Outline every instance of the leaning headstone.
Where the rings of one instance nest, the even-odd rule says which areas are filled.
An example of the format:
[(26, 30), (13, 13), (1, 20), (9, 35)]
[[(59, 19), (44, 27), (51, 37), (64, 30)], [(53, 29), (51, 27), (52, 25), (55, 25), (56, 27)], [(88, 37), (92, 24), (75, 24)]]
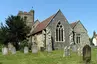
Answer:
[(14, 54), (16, 54), (16, 48), (14, 47), (11, 48), (11, 53)]
[(83, 48), (83, 62), (84, 60), (86, 64), (90, 62), (91, 60), (91, 47), (89, 45), (85, 45)]
[(7, 55), (8, 53), (8, 49), (9, 48), (6, 47), (2, 48), (2, 53), (3, 55)]
[(24, 47), (24, 54), (27, 54), (28, 52), (28, 47)]
[(37, 45), (33, 45), (32, 48), (32, 53), (38, 53), (38, 50)]

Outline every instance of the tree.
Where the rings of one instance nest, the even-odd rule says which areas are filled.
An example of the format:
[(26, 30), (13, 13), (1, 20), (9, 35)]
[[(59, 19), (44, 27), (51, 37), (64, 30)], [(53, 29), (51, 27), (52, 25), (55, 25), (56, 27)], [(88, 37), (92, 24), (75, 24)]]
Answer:
[(0, 43), (4, 45), (8, 45), (7, 44), (9, 41), (9, 35), (7, 26), (4, 26), (1, 22), (0, 33)]
[[(27, 34), (29, 34), (30, 30), (30, 29), (26, 24), (26, 19), (24, 19), (19, 16), (14, 16), (13, 15), (9, 16), (6, 20), (6, 26), (2, 26), (5, 28), (3, 29), (7, 29), (5, 31), (7, 36), (8, 33), (8, 42), (6, 43), (11, 42), (16, 48), (17, 50), (19, 47), (19, 42), (20, 42), (26, 39), (27, 38)], [(2, 33), (1, 35), (3, 36)], [(4, 38), (6, 38), (5, 36)], [(1, 30), (2, 30), (2, 29), (1, 28)], [(2, 39), (3, 39), (3, 38), (2, 37)]]

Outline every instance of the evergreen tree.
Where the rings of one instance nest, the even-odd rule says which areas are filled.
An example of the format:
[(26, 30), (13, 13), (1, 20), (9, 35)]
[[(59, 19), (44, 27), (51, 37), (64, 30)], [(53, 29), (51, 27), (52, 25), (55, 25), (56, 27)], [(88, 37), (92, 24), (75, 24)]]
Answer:
[(9, 41), (9, 35), (7, 26), (4, 26), (1, 22), (0, 33), (0, 43), (4, 45), (8, 45), (7, 44)]
[[(0, 35), (2, 35), (3, 37), (1, 37), (1, 39), (6, 39), (4, 41), (2, 41), (4, 44), (5, 42), (8, 43), (8, 42), (11, 42), (15, 46), (17, 50), (19, 49), (19, 42), (20, 42), (24, 40), (27, 38), (27, 34), (29, 34), (30, 31), (30, 28), (26, 25), (26, 19), (21, 18), (20, 16), (13, 16), (13, 15), (10, 16), (6, 19), (6, 26), (1, 26), (2, 28), (1, 28), (1, 32)], [(6, 37), (7, 35), (8, 37)], [(4, 32), (4, 33), (3, 32)], [(2, 34), (3, 33), (3, 34)], [(4, 36), (3, 35), (4, 35)]]

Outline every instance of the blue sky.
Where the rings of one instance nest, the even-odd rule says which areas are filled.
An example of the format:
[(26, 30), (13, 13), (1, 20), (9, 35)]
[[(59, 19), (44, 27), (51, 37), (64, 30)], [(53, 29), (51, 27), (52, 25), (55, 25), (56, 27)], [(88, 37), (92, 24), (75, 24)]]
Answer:
[(69, 23), (73, 22), (77, 20), (80, 20), (86, 28), (90, 37), (91, 37), (94, 30), (97, 32), (97, 26), (96, 28), (97, 24), (97, 0), (1, 0), (0, 3), (0, 22), (4, 22), (3, 23), (5, 22), (5, 18), (6, 18), (11, 15), (17, 15), (18, 11), (27, 11), (27, 12), (33, 8), (35, 11), (35, 19), (39, 19), (41, 21), (45, 19), (55, 13), (60, 9), (63, 13), (65, 17), (66, 17), (69, 22)]

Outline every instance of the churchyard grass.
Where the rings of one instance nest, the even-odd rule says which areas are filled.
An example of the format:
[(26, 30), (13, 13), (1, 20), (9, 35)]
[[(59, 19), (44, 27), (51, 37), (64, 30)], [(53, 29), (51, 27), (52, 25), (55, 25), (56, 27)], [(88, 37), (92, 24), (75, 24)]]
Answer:
[[(17, 53), (15, 54), (2, 55), (1, 51), (0, 54), (0, 64), (84, 64), (82, 60), (82, 57), (77, 55), (77, 53), (73, 52), (71, 52), (70, 56), (64, 57), (63, 56), (63, 51), (61, 50), (57, 50), (53, 51), (51, 53), (45, 52), (39, 52), (36, 54), (32, 54), (31, 52), (27, 54), (22, 53), (24, 52), (17, 51)], [(92, 57), (91, 64), (97, 64), (97, 49), (92, 49)]]

